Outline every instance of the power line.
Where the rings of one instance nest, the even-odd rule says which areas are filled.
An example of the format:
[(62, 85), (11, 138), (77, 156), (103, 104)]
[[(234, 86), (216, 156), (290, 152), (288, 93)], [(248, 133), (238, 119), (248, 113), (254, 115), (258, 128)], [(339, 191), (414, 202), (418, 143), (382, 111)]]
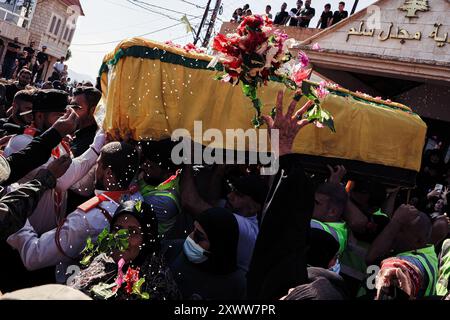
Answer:
[(193, 15), (171, 9), (163, 7), (150, 3), (144, 1), (136, 0), (130, 0), (133, 2), (140, 3), (146, 6), (149, 6), (164, 10), (175, 13), (188, 16), (191, 17), (196, 17)]
[(203, 6), (201, 6), (197, 4), (184, 0), (180, 0), (180, 1), (191, 5), (196, 7), (200, 9), (205, 9), (205, 7)]
[[(143, 37), (152, 34), (167, 30), (180, 25), (184, 24), (184, 22), (178, 22), (178, 23), (159, 29), (146, 33), (139, 35), (135, 36), (138, 37)], [(73, 46), (90, 46), (105, 45), (119, 42), (123, 40), (125, 38), (123, 38), (119, 40), (110, 41), (102, 43), (98, 43), (80, 44), (70, 44)], [(192, 19), (194, 20), (199, 18), (202, 16), (197, 16)]]
[(130, 3), (136, 6), (153, 13), (158, 14), (167, 18), (175, 21), (179, 21), (179, 19), (175, 18), (164, 13), (159, 12), (148, 8), (137, 3), (131, 0), (126, 0)]
[[(172, 28), (179, 25), (183, 24), (184, 23), (180, 22), (179, 23), (166, 27), (156, 30), (136, 36), (137, 37), (141, 37), (156, 33)], [(123, 38), (120, 38), (122, 39), (107, 42), (101, 43), (80, 44), (72, 44), (72, 46), (94, 46), (111, 44), (119, 42), (123, 40)]]

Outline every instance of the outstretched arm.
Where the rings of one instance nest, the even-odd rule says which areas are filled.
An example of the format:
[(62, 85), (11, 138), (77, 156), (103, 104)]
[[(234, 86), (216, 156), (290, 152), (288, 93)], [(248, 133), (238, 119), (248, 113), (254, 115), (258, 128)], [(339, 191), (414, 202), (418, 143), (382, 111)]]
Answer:
[(183, 171), (183, 174), (181, 178), (181, 200), (183, 208), (185, 209), (195, 217), (197, 215), (213, 207), (205, 201), (200, 195), (195, 184), (193, 169), (191, 165), (186, 165)]
[(67, 169), (71, 162), (69, 157), (63, 157), (53, 162), (47, 169), (40, 170), (34, 180), (19, 186), (19, 188), (0, 199), (0, 241), (4, 241), (12, 234), (16, 232), (23, 227), (27, 219), (32, 213), (40, 200), (44, 192), (55, 187), (57, 178), (61, 176)]
[(392, 249), (393, 244), (396, 237), (402, 226), (403, 225), (408, 225), (418, 217), (418, 211), (415, 207), (408, 205), (401, 205), (395, 213), (393, 218), (387, 226), (383, 230), (380, 234), (374, 241), (371, 246), (368, 252), (366, 258), (366, 262), (368, 266), (374, 263), (378, 260), (383, 258), (387, 256)]

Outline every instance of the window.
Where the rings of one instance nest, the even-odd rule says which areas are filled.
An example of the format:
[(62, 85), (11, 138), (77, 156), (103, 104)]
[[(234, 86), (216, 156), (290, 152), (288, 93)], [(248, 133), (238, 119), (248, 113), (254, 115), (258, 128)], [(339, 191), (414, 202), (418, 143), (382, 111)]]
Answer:
[(52, 19), (49, 32), (52, 33), (53, 33), (54, 28), (56, 23), (56, 19), (58, 19), (54, 16)]
[(67, 19), (62, 37), (62, 40), (69, 43), (71, 42), (76, 28), (76, 23), (77, 21), (78, 15), (72, 13), (72, 15)]
[(75, 28), (72, 27), (68, 25), (68, 26), (65, 27), (65, 30), (63, 34), (62, 40), (66, 42), (71, 42), (75, 31)]
[(57, 38), (60, 33), (61, 29), (61, 25), (63, 20), (59, 15), (53, 13), (52, 16), (52, 18), (50, 20), (50, 24), (48, 29), (48, 33), (53, 36)]
[(36, 6), (36, 0), (0, 0), (0, 20), (4, 20), (14, 24), (20, 27), (28, 28), (33, 15), (34, 10)]

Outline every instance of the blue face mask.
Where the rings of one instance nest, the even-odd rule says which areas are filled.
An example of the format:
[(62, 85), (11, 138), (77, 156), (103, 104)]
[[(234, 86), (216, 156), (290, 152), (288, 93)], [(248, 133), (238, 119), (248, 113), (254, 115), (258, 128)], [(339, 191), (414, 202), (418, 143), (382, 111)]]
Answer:
[(203, 254), (208, 251), (205, 250), (190, 237), (188, 236), (185, 242), (184, 243), (183, 250), (189, 261), (195, 264), (199, 264), (204, 262), (209, 258)]

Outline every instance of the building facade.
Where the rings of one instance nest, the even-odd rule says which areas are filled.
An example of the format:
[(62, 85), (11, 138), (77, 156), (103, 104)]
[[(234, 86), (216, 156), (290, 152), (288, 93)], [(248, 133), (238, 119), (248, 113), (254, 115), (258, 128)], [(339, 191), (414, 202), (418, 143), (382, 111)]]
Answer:
[(0, 40), (0, 63), (5, 55), (7, 43), (13, 41), (17, 37), (21, 47), (29, 46), (30, 42), (35, 42), (35, 49), (39, 51), (43, 46), (47, 46), (47, 53), (51, 59), (50, 63), (46, 66), (44, 77), (45, 80), (52, 71), (51, 66), (61, 57), (66, 55), (72, 40), (76, 28), (76, 24), (79, 16), (83, 16), (84, 14), (79, 0), (0, 0)]
[[(450, 9), (450, 0), (379, 0), (369, 7), (300, 43), (296, 49), (307, 52), (316, 71), (342, 86), (354, 91), (359, 91), (389, 99), (407, 105), (423, 117), (448, 123), (450, 118), (450, 20), (448, 16)], [(318, 43), (322, 50), (316, 51), (311, 49), (313, 43)]]

